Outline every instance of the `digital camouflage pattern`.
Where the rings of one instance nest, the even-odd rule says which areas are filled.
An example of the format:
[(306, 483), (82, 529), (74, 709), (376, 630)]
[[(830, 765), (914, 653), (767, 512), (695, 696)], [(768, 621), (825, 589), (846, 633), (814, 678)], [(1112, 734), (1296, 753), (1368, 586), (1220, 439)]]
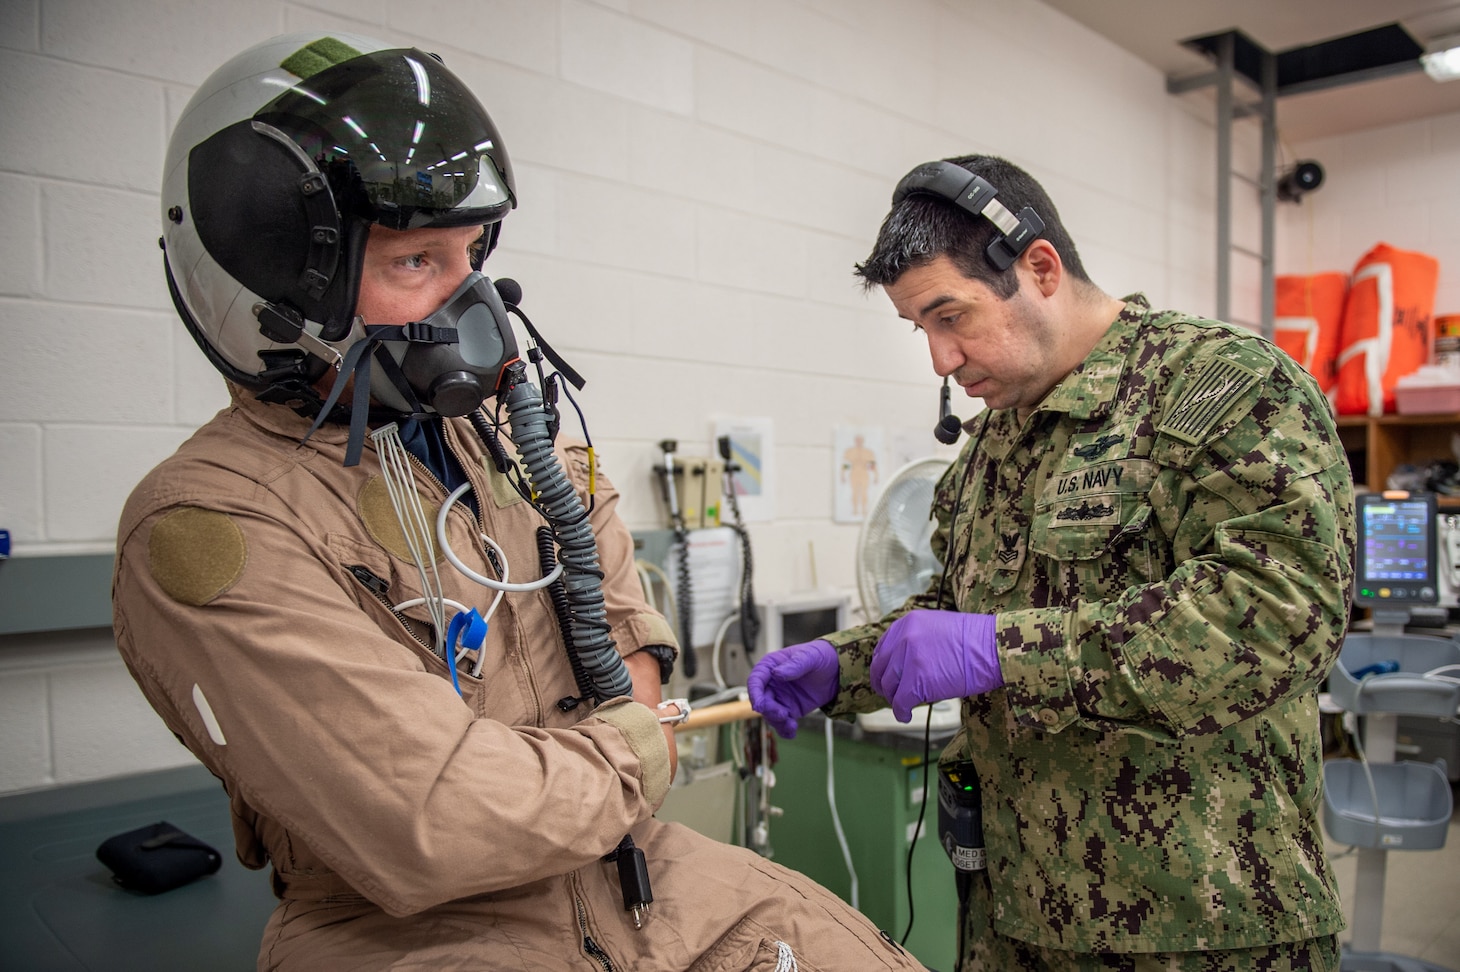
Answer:
[(875, 643), (893, 618), (911, 609), (938, 608), (996, 614), (1004, 688), (963, 702), (963, 734), (980, 771), (994, 929), (1040, 946), (1083, 952), (1244, 948), (1333, 934), (1343, 927), (1334, 878), (1325, 860), (1319, 824), (1322, 770), (1316, 694), (1338, 654), (1349, 615), (1354, 541), (1352, 481), (1327, 402), (1307, 374), (1275, 346), (1231, 325), (1151, 309), (1136, 294), (1089, 356), (1021, 424), (1014, 410), (988, 410), (967, 423), (971, 439), (937, 488), (934, 551), (949, 568), (948, 590), (939, 604), (941, 578), (886, 619), (830, 636), (841, 656), (841, 686), (828, 711), (837, 716), (885, 706), (868, 684), (868, 670)]

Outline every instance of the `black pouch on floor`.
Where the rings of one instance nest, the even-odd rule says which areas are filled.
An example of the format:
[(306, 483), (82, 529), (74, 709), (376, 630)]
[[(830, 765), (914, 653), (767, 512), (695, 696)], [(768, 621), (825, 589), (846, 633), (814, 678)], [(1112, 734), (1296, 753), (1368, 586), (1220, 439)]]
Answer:
[(123, 888), (145, 894), (157, 894), (171, 890), (218, 871), (221, 865), (221, 856), (217, 850), (166, 822), (160, 822), (111, 837), (101, 844), (96, 851), (97, 858), (113, 872), (114, 881)]

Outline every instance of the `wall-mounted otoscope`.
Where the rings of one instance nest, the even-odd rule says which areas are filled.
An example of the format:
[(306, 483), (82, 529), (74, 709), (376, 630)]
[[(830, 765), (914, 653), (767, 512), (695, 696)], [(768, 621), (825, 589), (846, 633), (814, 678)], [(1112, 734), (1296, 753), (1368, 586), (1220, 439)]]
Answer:
[(680, 625), (680, 655), (685, 675), (692, 679), (697, 675), (697, 658), (694, 646), (693, 629), (693, 592), (690, 574), (688, 531), (676, 486), (674, 454), (677, 450), (677, 440), (667, 439), (659, 443), (663, 456), (663, 465), (656, 470), (663, 476), (665, 496), (676, 540), (676, 556), (678, 563), (678, 572), (676, 596), (676, 612)]

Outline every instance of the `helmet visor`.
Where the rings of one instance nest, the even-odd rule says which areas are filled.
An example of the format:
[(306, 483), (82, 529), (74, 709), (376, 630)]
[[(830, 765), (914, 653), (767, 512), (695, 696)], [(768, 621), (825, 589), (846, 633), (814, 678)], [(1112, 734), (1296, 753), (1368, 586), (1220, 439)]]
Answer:
[(495, 126), (475, 96), (433, 56), (415, 49), (394, 49), (353, 57), (292, 84), (253, 117), (289, 134), (327, 177), (342, 213), (397, 229), (493, 223), (501, 219), (514, 205), (511, 169)]

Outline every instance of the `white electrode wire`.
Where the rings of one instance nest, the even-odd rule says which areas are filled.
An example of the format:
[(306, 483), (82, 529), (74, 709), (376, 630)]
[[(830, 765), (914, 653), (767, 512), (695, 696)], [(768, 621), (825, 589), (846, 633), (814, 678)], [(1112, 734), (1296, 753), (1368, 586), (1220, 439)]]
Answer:
[(1361, 767), (1364, 773), (1370, 793), (1374, 814), (1374, 847), (1380, 846), (1382, 832), (1380, 804), (1376, 786), (1369, 762), (1360, 738), (1361, 734), (1358, 729), (1356, 716), (1351, 732), (1355, 748), (1360, 758)]
[(838, 811), (835, 792), (833, 758), (834, 741), (833, 720), (825, 719), (827, 774), (827, 797), (835, 832), (850, 879), (850, 898), (849, 903), (854, 910), (859, 910), (859, 887), (858, 878)]
[[(1460, 671), (1460, 664), (1447, 664), (1423, 673), (1423, 677), (1432, 678), (1437, 680), (1460, 685), (1460, 677), (1440, 674), (1449, 671)], [(1442, 717), (1441, 721), (1452, 724), (1460, 724), (1460, 717), (1452, 716), (1448, 717)]]
[[(694, 704), (697, 709), (727, 701), (745, 701), (748, 697), (746, 686), (733, 686), (709, 695), (699, 697), (694, 700)], [(753, 713), (746, 718), (759, 719), (760, 715)]]
[[(427, 600), (424, 596), (407, 600), (392, 606), (391, 611), (403, 611), (407, 609), (425, 604)], [(469, 610), (465, 605), (451, 599), (442, 597), (441, 603), (459, 613), (463, 613)]]
[[(510, 566), (505, 552), (499, 544), (485, 533), (479, 533), (480, 539), (497, 553), (501, 567), (499, 580), (503, 583), (509, 582), (510, 572)], [(490, 623), (505, 594), (505, 590), (497, 590), (492, 601), (483, 617), (483, 622)], [(485, 657), (485, 652), (480, 650), (472, 671), (473, 677), (481, 678)]]
[(656, 601), (657, 599), (653, 589), (653, 582), (648, 573), (644, 568), (642, 561), (636, 561), (635, 566), (644, 596), (650, 607), (657, 608)]
[(535, 581), (519, 584), (507, 583), (487, 577), (473, 570), (460, 560), (449, 545), (446, 534), (446, 519), (450, 509), (471, 487), (470, 483), (464, 483), (452, 492), (438, 513), (436, 521), (437, 538), (448, 561), (461, 573), (478, 583), (493, 590), (517, 593), (534, 591), (550, 585), (560, 577), (563, 571), (563, 566), (560, 562), (544, 577)]
[(642, 569), (651, 574), (656, 576), (659, 581), (667, 588), (673, 587), (665, 570), (657, 564), (652, 561), (641, 558), (636, 562)]
[(1430, 678), (1455, 683), (1460, 683), (1460, 677), (1445, 675), (1439, 673), (1450, 671), (1460, 671), (1460, 664), (1447, 664), (1428, 671), (1423, 673), (1423, 677)]
[(726, 688), (727, 684), (723, 676), (721, 668), (721, 657), (725, 636), (730, 626), (738, 621), (738, 613), (731, 613), (720, 625), (714, 640), (711, 657), (712, 671), (716, 688), (722, 690)]
[(649, 560), (640, 559), (635, 562), (640, 568), (659, 580), (663, 587), (665, 594), (662, 605), (658, 596), (651, 593), (649, 595), (655, 606), (666, 619), (673, 631), (679, 631), (679, 626), (675, 598), (668, 593), (673, 590), (673, 586), (666, 572), (658, 565)]
[[(413, 598), (393, 606), (391, 611), (403, 611), (408, 608), (418, 606), (426, 603), (426, 598)], [(451, 599), (442, 597), (441, 604), (451, 608), (458, 614), (466, 613), (469, 609), (464, 605)], [(466, 654), (474, 649), (463, 647), (455, 654), (454, 663), (459, 664)]]
[(398, 426), (393, 422), (370, 434), (376, 445), (383, 478), (397, 518), (420, 578), (423, 601), (432, 620), (434, 650), (439, 657), (446, 658), (444, 639), (446, 626), (442, 587), (436, 567), (428, 520), (422, 504), (408, 453), (400, 439)]

